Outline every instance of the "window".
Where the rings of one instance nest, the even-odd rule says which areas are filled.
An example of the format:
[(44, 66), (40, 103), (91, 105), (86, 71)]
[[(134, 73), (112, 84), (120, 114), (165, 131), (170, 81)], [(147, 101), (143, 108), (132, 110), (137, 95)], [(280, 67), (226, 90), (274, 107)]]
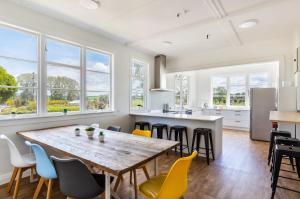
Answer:
[(86, 92), (87, 106), (87, 110), (105, 110), (110, 109), (111, 105), (111, 55), (93, 50), (87, 49), (86, 52)]
[(255, 88), (253, 87), (259, 88), (268, 87), (268, 74), (266, 73), (260, 73), (256, 74), (250, 74), (249, 77), (249, 88)]
[(146, 107), (146, 98), (147, 78), (147, 70), (148, 64), (145, 63), (141, 61), (135, 59), (134, 58), (132, 62), (131, 73), (131, 108), (134, 109), (145, 109)]
[(223, 77), (213, 77), (212, 80), (212, 104), (215, 105), (226, 105), (227, 101), (227, 78)]
[(246, 100), (246, 81), (245, 76), (236, 76), (234, 77), (230, 77), (230, 106), (245, 106)]
[(37, 102), (38, 80), (38, 36), (35, 34), (27, 32), (23, 32), (6, 27), (0, 26), (0, 116), (8, 115), (12, 113), (19, 114), (37, 114)]
[(175, 106), (180, 107), (184, 107), (182, 106), (188, 105), (189, 89), (189, 80), (188, 76), (183, 75), (181, 74), (177, 74), (175, 77)]
[(72, 45), (68, 43), (48, 38), (46, 41), (46, 52), (47, 78), (47, 112), (61, 112), (65, 109), (70, 112), (75, 111), (80, 111), (80, 87), (81, 63), (81, 48), (78, 46)]
[[(77, 113), (88, 112), (101, 112), (114, 110), (112, 101), (113, 97), (112, 92), (113, 55), (109, 53), (94, 49), (89, 48), (82, 45), (69, 42), (29, 31), (21, 28), (16, 28), (8, 25), (0, 24), (0, 119), (18, 115), (18, 117), (27, 116), (38, 116), (48, 114), (58, 115), (63, 113), (65, 109), (69, 112)], [(40, 52), (44, 52), (40, 56)]]

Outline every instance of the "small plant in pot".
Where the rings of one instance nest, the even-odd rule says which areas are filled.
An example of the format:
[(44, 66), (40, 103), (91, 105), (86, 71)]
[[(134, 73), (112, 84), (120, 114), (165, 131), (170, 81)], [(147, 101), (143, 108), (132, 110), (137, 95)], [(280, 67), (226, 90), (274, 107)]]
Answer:
[(88, 137), (89, 139), (93, 139), (93, 137), (95, 129), (94, 127), (89, 127), (85, 129)]
[(104, 143), (104, 133), (101, 131), (100, 130), (98, 137), (99, 138), (99, 142)]
[(76, 136), (80, 136), (80, 129), (78, 128), (77, 127), (74, 131)]

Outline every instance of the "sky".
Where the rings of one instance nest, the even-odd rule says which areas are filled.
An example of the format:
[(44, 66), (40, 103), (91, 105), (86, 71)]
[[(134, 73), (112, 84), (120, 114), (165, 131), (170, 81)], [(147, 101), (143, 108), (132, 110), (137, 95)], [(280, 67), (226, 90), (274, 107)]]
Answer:
[[(8, 73), (16, 77), (21, 74), (28, 73), (37, 73), (38, 65), (38, 37), (29, 33), (25, 33), (4, 27), (0, 27), (0, 66), (4, 67)], [(46, 56), (47, 61), (69, 65), (78, 66), (78, 69), (75, 69), (67, 67), (60, 67), (53, 65), (48, 65), (47, 70), (48, 76), (66, 76), (79, 82), (80, 82), (80, 47), (61, 42), (51, 39), (47, 39), (46, 42), (47, 49)], [(98, 73), (94, 73), (87, 71), (89, 70), (107, 73), (110, 73), (110, 56), (87, 49), (86, 54), (87, 76), (87, 89), (92, 91), (95, 90), (103, 90), (101, 89), (109, 90), (110, 88), (109, 74)], [(6, 57), (11, 57), (21, 59), (27, 61), (23, 61), (4, 58)]]

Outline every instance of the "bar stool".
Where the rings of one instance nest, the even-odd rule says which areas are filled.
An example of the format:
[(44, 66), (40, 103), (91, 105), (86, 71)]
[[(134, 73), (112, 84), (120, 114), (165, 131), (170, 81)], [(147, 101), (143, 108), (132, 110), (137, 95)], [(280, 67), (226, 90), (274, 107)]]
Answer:
[[(193, 132), (192, 146), (191, 151), (195, 150), (194, 149), (198, 151), (199, 154), (199, 149), (205, 149), (205, 153), (208, 166), (209, 164), (209, 158), (210, 150), (212, 155), (213, 160), (215, 160), (212, 136), (212, 130), (207, 128), (195, 128)], [(200, 146), (201, 142), (201, 136), (204, 136), (205, 146), (204, 148)], [(195, 139), (197, 139), (196, 142), (196, 147), (194, 147)], [(209, 146), (210, 144), (210, 148)]]
[[(272, 192), (271, 199), (273, 199), (274, 198), (277, 186), (282, 159), (285, 155), (286, 156), (297, 159), (296, 160), (296, 165), (299, 179), (300, 177), (300, 143), (299, 146), (295, 146), (279, 145), (275, 145), (275, 153), (273, 162), (274, 168), (272, 172), (272, 182), (271, 186), (272, 188)], [(283, 188), (286, 189), (288, 188)]]
[(156, 128), (157, 136), (158, 139), (163, 139), (163, 133), (165, 128), (166, 132), (165, 130), (167, 138), (167, 139), (169, 138), (168, 127), (168, 125), (167, 124), (155, 123), (157, 124), (153, 124), (152, 127), (151, 133), (151, 137), (153, 136), (153, 132)]
[(291, 133), (287, 131), (271, 131), (270, 138), (269, 152), (268, 155), (268, 166), (270, 163), (271, 159), (274, 146), (274, 142), (275, 136), (291, 137)]
[[(188, 150), (189, 155), (190, 154), (188, 141), (187, 128), (186, 126), (174, 125), (176, 126), (171, 126), (169, 136), (169, 140), (171, 140), (173, 131), (175, 132), (175, 141), (178, 141), (178, 137), (179, 137), (180, 147), (180, 153), (181, 157), (183, 156), (182, 153), (185, 148), (189, 149)], [(184, 146), (183, 141), (183, 133), (185, 133), (186, 140), (186, 144)], [(175, 148), (175, 152), (177, 152), (177, 145)]]
[(134, 129), (138, 129), (137, 128), (138, 125), (140, 130), (145, 130), (145, 127), (149, 128), (147, 129), (150, 130), (150, 123), (149, 122), (141, 121), (137, 121), (139, 122), (135, 122), (135, 126)]

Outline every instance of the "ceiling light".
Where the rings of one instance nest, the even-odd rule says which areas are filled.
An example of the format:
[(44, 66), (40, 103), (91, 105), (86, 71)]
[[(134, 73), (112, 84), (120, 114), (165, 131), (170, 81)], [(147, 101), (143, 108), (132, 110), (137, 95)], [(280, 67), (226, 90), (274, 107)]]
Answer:
[(253, 19), (249, 19), (251, 20), (247, 20), (240, 24), (239, 27), (239, 28), (244, 29), (251, 28), (257, 25), (258, 21), (259, 20)]
[(98, 8), (100, 4), (101, 3), (97, 0), (80, 0), (80, 5), (85, 8), (88, 9), (94, 10)]
[(171, 41), (163, 41), (163, 45), (164, 44), (169, 46), (173, 44)]

